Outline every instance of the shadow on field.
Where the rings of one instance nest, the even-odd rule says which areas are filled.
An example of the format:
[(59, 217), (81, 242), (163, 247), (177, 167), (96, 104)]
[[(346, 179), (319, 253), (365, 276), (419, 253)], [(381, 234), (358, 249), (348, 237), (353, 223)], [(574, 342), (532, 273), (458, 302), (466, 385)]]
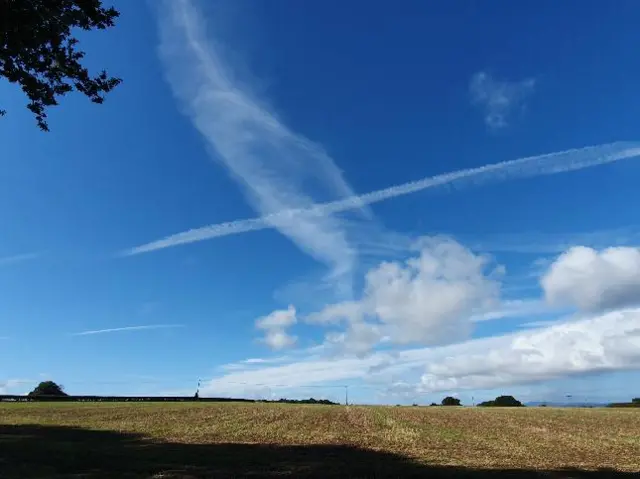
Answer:
[(186, 444), (149, 441), (138, 435), (55, 426), (0, 426), (0, 478), (60, 478), (64, 477), (101, 478), (151, 477), (158, 478), (293, 477), (317, 477), (328, 478), (335, 477), (364, 478), (399, 477), (528, 478), (588, 478), (603, 477), (630, 478), (638, 475), (607, 470), (595, 471), (565, 470), (555, 471), (497, 470), (480, 470), (423, 464), (395, 454), (373, 451), (347, 446), (282, 446), (239, 444)]

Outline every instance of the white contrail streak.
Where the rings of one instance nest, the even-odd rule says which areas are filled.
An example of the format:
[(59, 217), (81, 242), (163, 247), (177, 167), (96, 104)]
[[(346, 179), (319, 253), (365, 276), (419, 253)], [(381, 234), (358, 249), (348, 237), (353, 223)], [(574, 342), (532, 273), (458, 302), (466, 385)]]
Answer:
[(80, 336), (100, 334), (115, 332), (129, 331), (161, 329), (178, 328), (184, 327), (184, 325), (176, 324), (158, 324), (154, 325), (150, 325), (132, 326), (99, 330), (90, 330), (72, 334), (74, 336)]
[(640, 156), (640, 142), (617, 142), (612, 143), (529, 157), (446, 173), (338, 200), (315, 205), (309, 208), (291, 209), (255, 218), (215, 224), (178, 233), (125, 251), (123, 255), (134, 255), (194, 242), (225, 236), (270, 228), (280, 220), (291, 220), (294, 216), (304, 217), (334, 214), (397, 197), (444, 185), (457, 186), (473, 185), (568, 172), (601, 165)]
[(32, 260), (38, 257), (38, 254), (34, 253), (28, 253), (26, 254), (22, 254), (6, 257), (0, 257), (0, 266), (8, 265), (25, 261)]
[(250, 205), (261, 219), (224, 227), (226, 234), (247, 231), (261, 227), (266, 218), (271, 218), (270, 226), (288, 238), (302, 251), (328, 266), (334, 275), (348, 277), (356, 259), (356, 252), (350, 244), (341, 219), (330, 215), (303, 216), (292, 218), (277, 213), (293, 209), (308, 209), (319, 203), (355, 196), (355, 192), (349, 187), (332, 158), (317, 144), (289, 128), (237, 78), (233, 68), (225, 59), (225, 50), (218, 39), (207, 34), (203, 13), (189, 0), (165, 0), (156, 2), (160, 37), (160, 54), (168, 81), (181, 109), (205, 140), (211, 157), (228, 171), (232, 180), (238, 184)]

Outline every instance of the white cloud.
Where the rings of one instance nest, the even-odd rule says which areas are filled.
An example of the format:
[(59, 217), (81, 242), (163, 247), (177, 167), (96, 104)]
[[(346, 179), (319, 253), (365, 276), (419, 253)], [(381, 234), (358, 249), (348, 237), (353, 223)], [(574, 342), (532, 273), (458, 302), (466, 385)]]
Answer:
[(478, 72), (473, 75), (470, 81), (469, 89), (473, 103), (480, 106), (483, 110), (485, 115), (484, 119), (487, 126), (492, 129), (499, 129), (507, 126), (514, 111), (523, 107), (527, 98), (534, 92), (535, 80), (530, 78), (520, 81), (511, 81), (499, 80), (484, 72)]
[(201, 390), (205, 394), (226, 394), (230, 395), (241, 394), (248, 389), (257, 388), (289, 387), (294, 388), (315, 385), (323, 383), (354, 379), (365, 376), (369, 367), (374, 365), (382, 359), (378, 357), (369, 357), (364, 359), (354, 358), (344, 358), (336, 360), (315, 358), (294, 363), (257, 369), (229, 373), (221, 377), (210, 380), (202, 385)]
[(321, 311), (309, 314), (305, 319), (305, 321), (311, 324), (318, 324), (322, 325), (339, 323), (343, 321), (350, 322), (355, 322), (363, 319), (365, 312), (364, 306), (361, 302), (355, 301), (346, 301), (340, 303), (332, 304), (325, 307)]
[(90, 330), (71, 334), (77, 336), (91, 335), (108, 333), (117, 332), (130, 331), (149, 330), (164, 329), (179, 328), (184, 327), (184, 325), (178, 324), (157, 324), (153, 325), (147, 325), (131, 326), (98, 330)]
[(293, 346), (296, 343), (297, 339), (295, 336), (289, 335), (286, 331), (282, 330), (275, 329), (271, 329), (266, 331), (265, 337), (263, 341), (272, 349), (279, 350)]
[(443, 358), (429, 363), (421, 380), (421, 386), (424, 391), (434, 391), (464, 389), (488, 389), (509, 385), (546, 380), (582, 373), (640, 368), (640, 309), (613, 312), (587, 319), (556, 324), (549, 327), (502, 337), (474, 341), (464, 354)]
[(34, 386), (39, 381), (28, 379), (7, 379), (9, 380), (0, 381), (0, 394), (13, 394), (17, 395), (26, 394), (26, 390), (31, 389), (31, 386)]
[(399, 263), (384, 263), (378, 268), (369, 272), (366, 277), (365, 300), (368, 310), (385, 326), (385, 330), (394, 342), (402, 343), (419, 342), (425, 344), (434, 344), (464, 337), (470, 332), (470, 313), (479, 308), (483, 309), (497, 301), (499, 294), (499, 283), (485, 274), (488, 258), (474, 254), (452, 239), (436, 238), (423, 238), (419, 257), (410, 259), (403, 265)]
[(404, 390), (412, 390), (408, 385), (413, 384), (416, 392), (424, 393), (469, 389), (483, 390), (536, 382), (573, 375), (601, 371), (640, 369), (640, 308), (614, 312), (579, 320), (566, 320), (548, 327), (489, 338), (476, 339), (446, 346), (400, 350), (393, 353), (377, 352), (361, 357), (322, 358), (310, 353), (306, 359), (286, 364), (230, 373), (214, 379), (204, 384), (203, 389), (207, 394), (240, 395), (253, 388), (264, 388), (283, 386), (294, 388), (316, 385), (350, 384), (357, 388), (358, 381), (384, 378), (396, 378), (384, 384), (377, 383), (381, 391), (387, 389), (389, 384), (404, 383)]
[[(248, 201), (262, 218), (241, 223), (231, 222), (213, 228), (231, 234), (265, 227), (274, 228), (287, 237), (303, 251), (330, 267), (334, 276), (348, 275), (355, 260), (355, 251), (350, 245), (339, 219), (321, 211), (307, 213), (315, 204), (328, 198), (350, 197), (354, 195), (331, 158), (316, 144), (288, 129), (245, 88), (236, 80), (231, 69), (224, 61), (219, 43), (207, 39), (202, 15), (189, 0), (172, 1), (164, 0), (159, 7), (159, 22), (161, 38), (161, 55), (169, 81), (174, 93), (188, 117), (205, 139), (214, 159), (225, 167), (244, 192)], [(202, 235), (203, 230), (192, 230), (128, 251), (134, 254), (190, 241), (195, 236)], [(210, 226), (204, 231), (212, 233)]]
[(277, 310), (266, 316), (258, 319), (256, 322), (256, 326), (261, 329), (285, 328), (296, 323), (296, 311), (294, 305), (290, 305), (286, 310)]
[[(640, 156), (640, 143), (618, 142), (529, 157), (441, 174), (338, 200), (324, 203), (317, 203), (310, 206), (276, 211), (261, 217), (245, 219), (210, 225), (171, 235), (127, 250), (123, 254), (130, 255), (140, 254), (185, 244), (231, 235), (277, 227), (280, 222), (304, 222), (311, 218), (322, 218), (329, 215), (359, 208), (363, 206), (437, 187), (447, 185), (458, 188), (502, 181), (556, 174), (588, 168)], [(522, 243), (512, 245), (495, 244), (496, 249), (507, 248), (523, 248)], [(370, 245), (373, 252), (378, 251), (380, 247), (388, 252), (390, 244)], [(529, 247), (540, 248), (535, 242)], [(555, 244), (553, 251), (558, 251)]]
[(552, 310), (545, 302), (537, 299), (529, 299), (525, 300), (509, 300), (503, 301), (495, 307), (475, 314), (470, 319), (474, 322), (478, 322), (508, 318), (523, 317), (548, 313)]
[(403, 262), (384, 262), (366, 273), (363, 296), (358, 300), (332, 304), (306, 318), (307, 323), (326, 325), (348, 323), (345, 332), (330, 334), (327, 339), (334, 344), (338, 344), (345, 350), (362, 354), (369, 350), (382, 339), (398, 344), (418, 343), (427, 345), (453, 341), (466, 338), (472, 329), (472, 317), (477, 310), (486, 311), (498, 302), (500, 285), (491, 271), (486, 271), (490, 258), (475, 254), (452, 239), (443, 237), (424, 237), (416, 245), (418, 255)]
[(278, 362), (277, 358), (273, 359), (259, 358), (250, 358), (243, 361), (242, 362), (246, 364), (263, 364), (271, 362)]
[(623, 247), (609, 248), (599, 251), (586, 247), (581, 246), (571, 248), (555, 260), (541, 280), (541, 284), (548, 302), (554, 305), (569, 305), (590, 312), (621, 308), (640, 304), (640, 252), (639, 248)]
[(294, 306), (290, 305), (286, 310), (278, 310), (274, 311), (268, 315), (256, 320), (256, 327), (265, 331), (265, 336), (263, 340), (270, 348), (278, 350), (293, 346), (297, 340), (294, 336), (287, 334), (286, 329), (297, 322), (296, 310)]

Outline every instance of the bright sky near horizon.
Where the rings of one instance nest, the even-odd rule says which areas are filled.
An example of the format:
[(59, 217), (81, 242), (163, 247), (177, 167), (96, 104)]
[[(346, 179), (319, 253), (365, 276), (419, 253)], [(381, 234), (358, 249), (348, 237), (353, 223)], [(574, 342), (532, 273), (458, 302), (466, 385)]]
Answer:
[(639, 3), (629, 0), (614, 2), (429, 2), (246, 0), (112, 2), (122, 14), (113, 30), (80, 35), (88, 65), (124, 79), (99, 108), (75, 93), (49, 111), (50, 134), (40, 132), (16, 87), (0, 81), (0, 96), (7, 115), (0, 119), (0, 221), (0, 393), (24, 393), (41, 379), (53, 379), (75, 394), (193, 394), (199, 381), (201, 395), (343, 399), (346, 384), (351, 400), (364, 403), (429, 403), (455, 393), (467, 404), (509, 393), (523, 400), (613, 401), (637, 397), (640, 374), (640, 227), (636, 207), (640, 174), (640, 110)]

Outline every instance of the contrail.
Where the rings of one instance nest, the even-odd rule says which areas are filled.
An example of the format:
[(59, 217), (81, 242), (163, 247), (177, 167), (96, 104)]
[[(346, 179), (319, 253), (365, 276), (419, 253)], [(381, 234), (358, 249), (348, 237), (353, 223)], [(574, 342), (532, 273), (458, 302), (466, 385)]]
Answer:
[(225, 59), (225, 49), (215, 37), (208, 36), (203, 14), (191, 0), (166, 0), (156, 2), (160, 37), (160, 55), (169, 84), (181, 109), (206, 142), (211, 157), (228, 171), (231, 179), (237, 183), (249, 204), (261, 219), (236, 225), (232, 223), (221, 227), (227, 235), (262, 228), (265, 218), (271, 218), (269, 225), (291, 240), (302, 251), (328, 266), (335, 275), (347, 278), (356, 261), (356, 251), (349, 243), (342, 219), (331, 215), (297, 216), (293, 218), (279, 213), (293, 209), (309, 209), (322, 202), (351, 197), (356, 194), (343, 178), (343, 174), (322, 146), (289, 128), (237, 77), (237, 73)]
[(127, 331), (150, 330), (156, 329), (177, 328), (185, 327), (180, 324), (155, 324), (157, 325), (152, 325), (132, 326), (115, 328), (99, 330), (91, 330), (71, 334), (74, 336), (80, 336), (100, 334), (115, 332)]
[(640, 156), (640, 142), (617, 142), (608, 144), (586, 147), (548, 154), (529, 157), (446, 173), (334, 201), (318, 204), (309, 208), (291, 209), (255, 218), (215, 224), (178, 233), (125, 251), (124, 255), (134, 255), (194, 242), (252, 231), (273, 228), (283, 220), (290, 220), (297, 216), (304, 217), (325, 215), (339, 213), (400, 196), (407, 195), (431, 188), (446, 185), (457, 187), (548, 175), (578, 170)]

